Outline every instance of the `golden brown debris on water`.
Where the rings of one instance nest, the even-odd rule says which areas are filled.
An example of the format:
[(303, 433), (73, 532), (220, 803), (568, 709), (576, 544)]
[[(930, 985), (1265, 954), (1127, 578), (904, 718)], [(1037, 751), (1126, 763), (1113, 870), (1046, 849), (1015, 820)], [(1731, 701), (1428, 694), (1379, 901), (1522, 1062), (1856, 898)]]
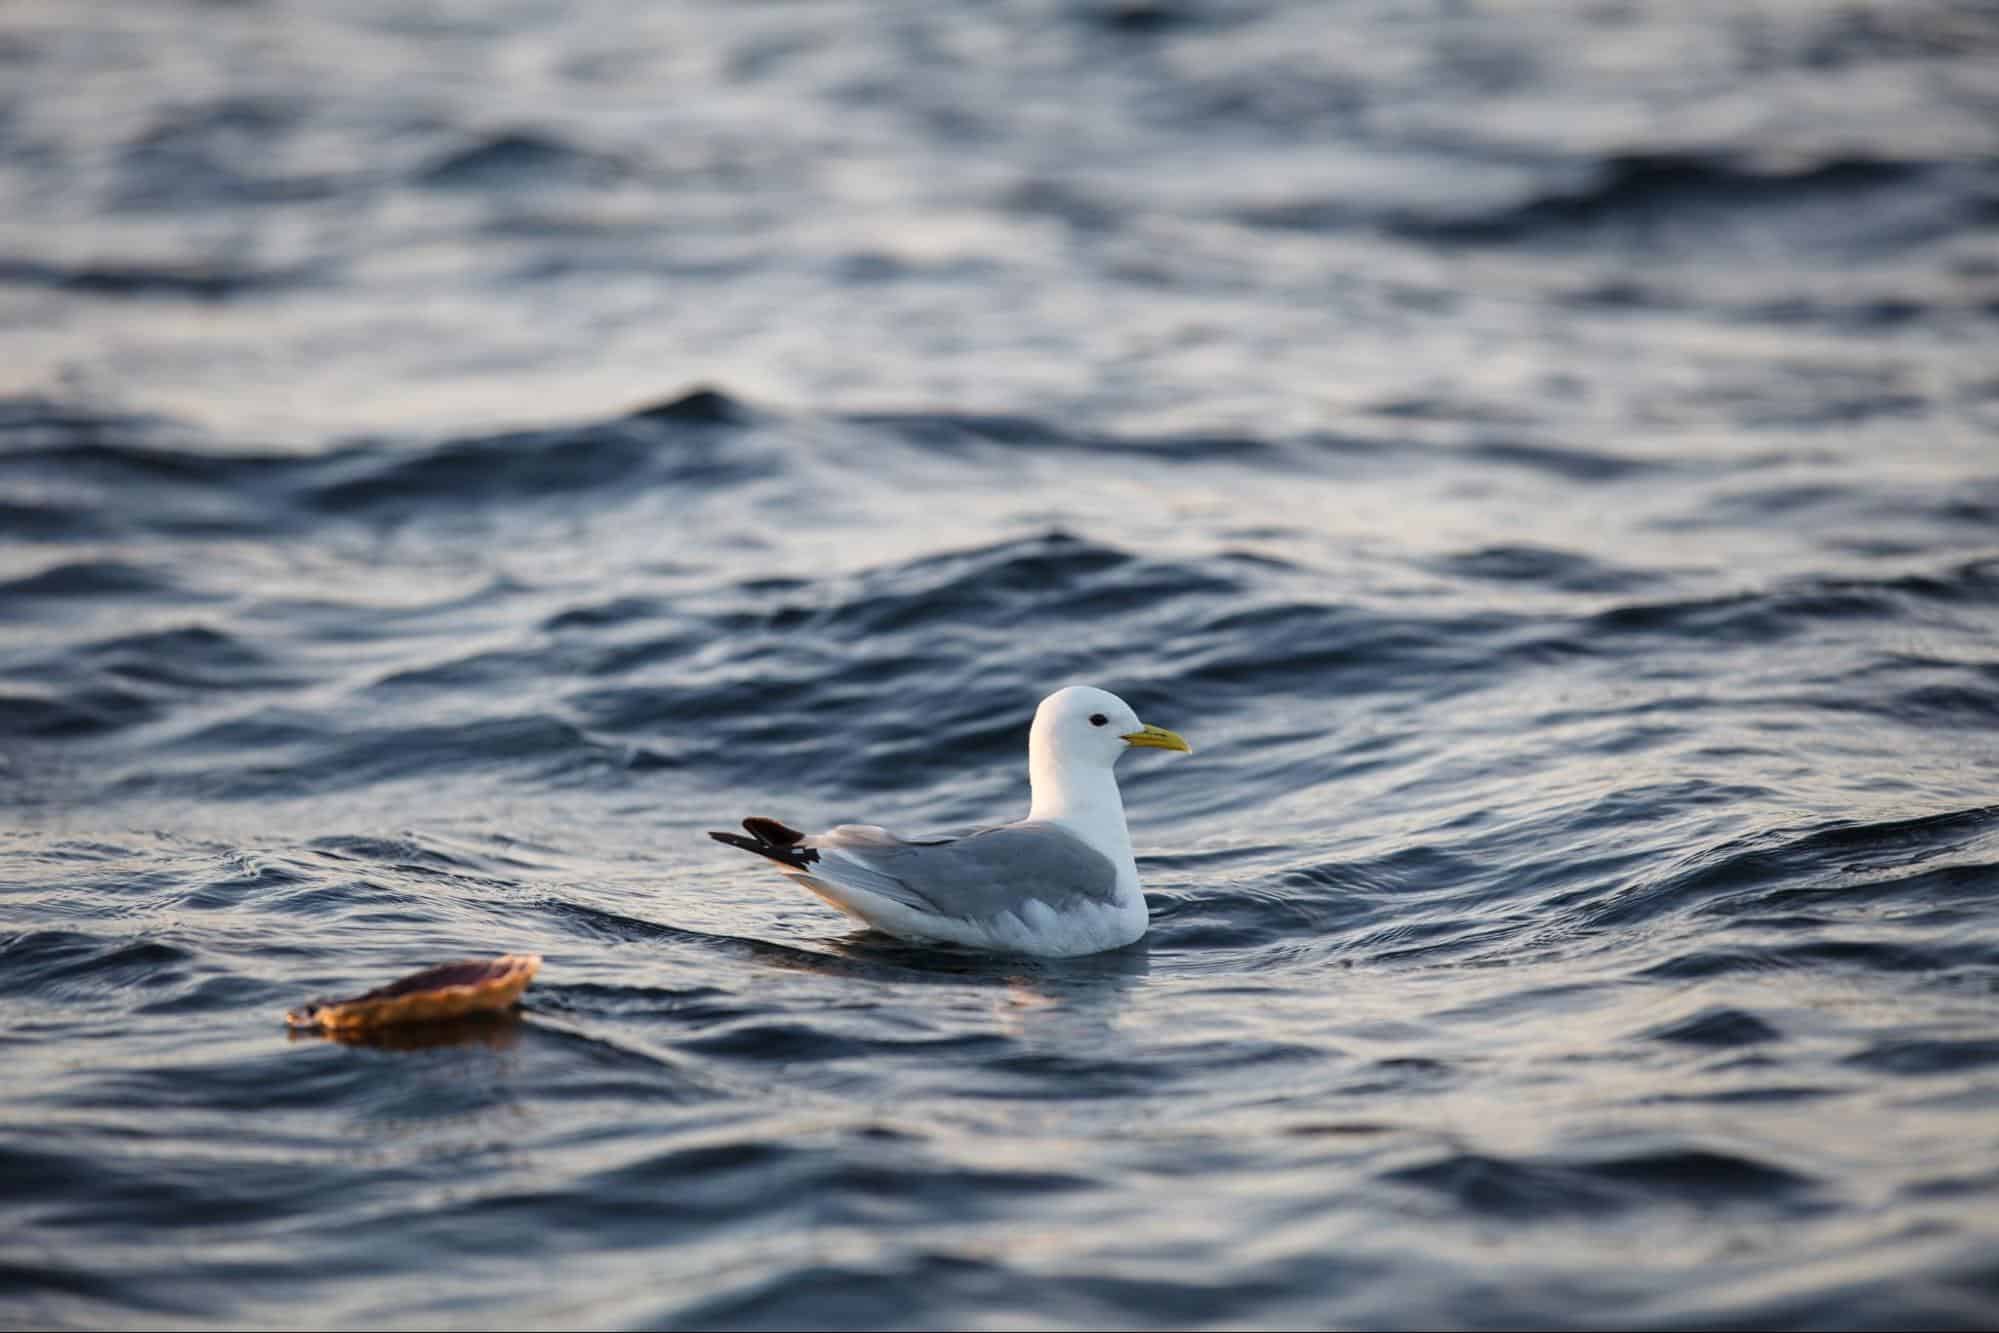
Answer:
[(477, 1012), (454, 1018), (365, 1027), (351, 1026), (342, 1028), (290, 1027), (286, 1036), (292, 1042), (331, 1042), (346, 1046), (401, 1053), (436, 1050), (454, 1047), (477, 1047), (492, 1051), (506, 1051), (518, 1043), (524, 1025), (517, 1010)]
[(532, 980), (542, 961), (538, 954), (509, 954), (486, 960), (459, 960), (433, 966), (352, 998), (316, 1001), (286, 1015), (286, 1025), (296, 1029), (315, 1029), (334, 1034), (392, 1025), (456, 1019), (469, 1014), (502, 1010), (512, 1005)]

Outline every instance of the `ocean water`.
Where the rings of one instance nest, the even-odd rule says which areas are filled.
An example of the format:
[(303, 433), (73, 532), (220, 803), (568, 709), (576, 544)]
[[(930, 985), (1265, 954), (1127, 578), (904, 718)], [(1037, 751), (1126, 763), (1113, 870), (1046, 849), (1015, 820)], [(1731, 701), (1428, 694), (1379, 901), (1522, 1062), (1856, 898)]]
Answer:
[[(13, 0), (0, 16), (0, 1326), (48, 1328), (1993, 1327), (1999, 1319), (1999, 8), (1969, 0), (1396, 4), (1174, 0), (942, 5)], [(1196, 748), (1120, 766), (1153, 929), (1129, 950), (1056, 963), (914, 947), (868, 933), (702, 833), (756, 812), (809, 828), (858, 819), (914, 831), (1020, 814), (1033, 705), (1072, 680), (1107, 685)], [(516, 951), (547, 959), (517, 1015), (345, 1044), (286, 1035), (283, 1011), (448, 959)]]

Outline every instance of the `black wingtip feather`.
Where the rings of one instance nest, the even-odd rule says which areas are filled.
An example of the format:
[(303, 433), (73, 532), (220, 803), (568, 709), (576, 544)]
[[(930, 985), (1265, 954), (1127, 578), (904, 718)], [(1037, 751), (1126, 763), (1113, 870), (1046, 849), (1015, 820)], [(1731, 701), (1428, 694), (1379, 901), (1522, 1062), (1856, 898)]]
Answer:
[(787, 866), (799, 868), (818, 860), (820, 856), (815, 849), (794, 847), (805, 837), (803, 833), (774, 820), (761, 817), (751, 817), (743, 821), (744, 826), (754, 837), (746, 837), (732, 832), (709, 831), (708, 836), (719, 842), (761, 855)]
[(760, 841), (780, 846), (790, 846), (802, 840), (805, 834), (778, 821), (764, 817), (753, 816), (743, 819), (743, 827)]

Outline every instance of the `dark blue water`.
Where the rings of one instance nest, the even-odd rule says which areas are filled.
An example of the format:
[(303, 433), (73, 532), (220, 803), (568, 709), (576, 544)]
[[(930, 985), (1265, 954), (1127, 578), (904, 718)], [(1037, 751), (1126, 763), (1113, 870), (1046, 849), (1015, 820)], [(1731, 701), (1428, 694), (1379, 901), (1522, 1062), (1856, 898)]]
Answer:
[[(1993, 1327), (1999, 1303), (1999, 10), (1978, 3), (681, 5), (19, 1), (0, 11), (0, 1325), (11, 1327)], [(701, 833), (747, 814), (925, 830), (1022, 812), (1026, 723), (1043, 693), (1079, 679), (1114, 688), (1197, 750), (1121, 766), (1154, 927), (1133, 949), (1059, 964), (923, 949), (873, 936)], [(285, 1035), (283, 1011), (453, 957), (543, 953), (520, 1015), (346, 1045)]]

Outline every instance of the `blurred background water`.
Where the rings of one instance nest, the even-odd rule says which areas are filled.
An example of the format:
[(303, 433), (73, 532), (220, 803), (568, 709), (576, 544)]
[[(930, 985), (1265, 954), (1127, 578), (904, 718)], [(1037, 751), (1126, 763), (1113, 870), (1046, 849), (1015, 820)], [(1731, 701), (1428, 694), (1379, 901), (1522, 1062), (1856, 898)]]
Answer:
[[(403, 0), (14, 0), (0, 12), (0, 1324), (43, 1327), (1993, 1327), (1999, 1296), (1999, 6), (1967, 0), (1488, 3), (1056, 0), (975, 6)], [(1197, 751), (1122, 765), (1155, 926), (1132, 950), (1056, 964), (911, 948), (870, 935), (699, 833), (749, 814), (922, 829), (1020, 813), (1033, 704), (1074, 679), (1110, 686)], [(446, 958), (515, 949), (548, 959), (520, 1017), (354, 1046), (285, 1038), (281, 1012)]]

